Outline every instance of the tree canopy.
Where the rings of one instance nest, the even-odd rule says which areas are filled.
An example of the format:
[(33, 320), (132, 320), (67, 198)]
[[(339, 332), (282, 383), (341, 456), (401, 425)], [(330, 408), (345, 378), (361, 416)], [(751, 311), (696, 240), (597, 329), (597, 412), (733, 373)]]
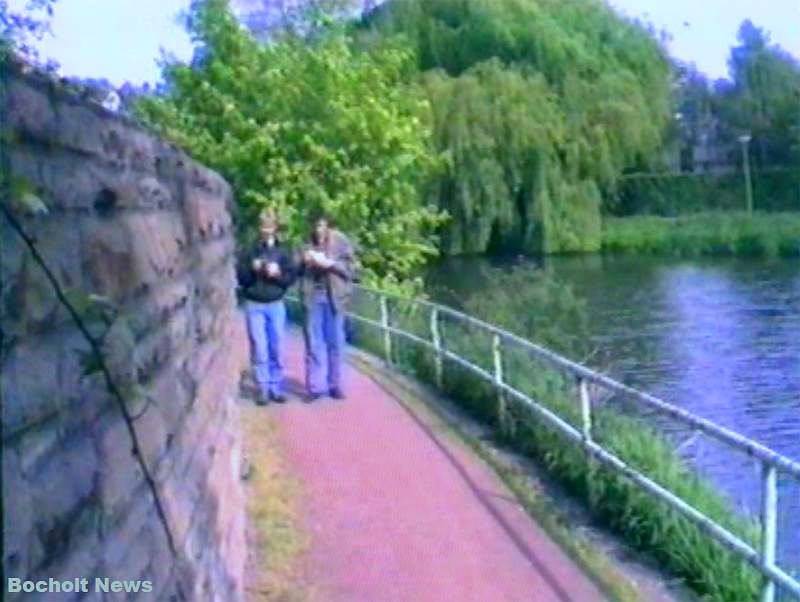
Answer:
[(764, 30), (745, 20), (740, 26), (737, 36), (737, 44), (732, 47), (728, 61), (729, 77), (712, 82), (692, 64), (676, 64), (679, 81), (677, 106), (683, 125), (682, 131), (675, 133), (686, 150), (691, 150), (701, 136), (711, 137), (714, 143), (729, 150), (728, 163), (736, 165), (740, 160), (738, 137), (744, 134), (752, 135), (752, 158), (756, 167), (797, 166), (800, 159), (800, 62), (779, 46), (770, 43), (769, 37)]
[(771, 44), (768, 35), (747, 19), (740, 27), (737, 36), (738, 44), (731, 49), (729, 61), (730, 83), (721, 83), (716, 87), (715, 108), (726, 128), (725, 134), (731, 139), (744, 132), (752, 134), (756, 162), (764, 166), (777, 164), (788, 165), (800, 158), (800, 151), (797, 147), (800, 133), (800, 62), (778, 46)]
[(49, 19), (53, 13), (53, 6), (56, 0), (27, 0), (24, 12), (20, 12), (11, 8), (7, 0), (0, 0), (0, 61), (5, 60), (4, 54), (13, 51), (30, 60), (38, 58), (34, 43), (49, 31)]
[(374, 31), (405, 34), (416, 51), (418, 70), (434, 111), (435, 142), (450, 162), (430, 189), (431, 197), (454, 216), (443, 235), (444, 249), (451, 253), (474, 253), (497, 249), (543, 252), (597, 250), (600, 243), (600, 208), (602, 195), (612, 193), (624, 167), (646, 164), (655, 155), (671, 115), (670, 63), (650, 30), (621, 18), (600, 0), (392, 0), (370, 21), (366, 41), (375, 44)]
[(245, 237), (255, 231), (255, 214), (266, 205), (277, 206), (294, 241), (307, 236), (311, 212), (324, 209), (358, 244), (365, 280), (388, 285), (407, 280), (428, 257), (437, 252), (433, 232), (443, 218), (437, 208), (420, 203), (420, 190), (439, 163), (430, 142), (429, 103), (417, 87), (404, 84), (415, 59), (410, 50), (390, 41), (373, 53), (357, 52), (342, 31), (319, 31), (312, 41), (288, 35), (267, 45), (258, 44), (236, 21), (225, 0), (208, 0), (196, 3), (190, 16), (190, 31), (201, 48), (192, 67), (169, 63), (164, 68), (168, 94), (144, 99), (139, 104), (139, 115), (161, 133), (186, 148), (193, 156), (221, 172), (234, 187), (240, 209), (237, 222)]

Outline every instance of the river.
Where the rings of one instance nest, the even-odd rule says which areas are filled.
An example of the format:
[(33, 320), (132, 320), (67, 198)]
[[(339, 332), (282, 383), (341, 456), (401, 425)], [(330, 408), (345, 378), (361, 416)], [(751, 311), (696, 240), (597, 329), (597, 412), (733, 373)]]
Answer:
[[(585, 304), (592, 343), (603, 350), (603, 369), (619, 379), (749, 437), (793, 459), (800, 459), (800, 263), (796, 260), (680, 259), (622, 256), (583, 256), (514, 261), (522, 271), (544, 269), (548, 275), (568, 285)], [(755, 514), (760, 503), (758, 470), (752, 461), (738, 454), (732, 456), (720, 445), (704, 437), (697, 437), (655, 417), (649, 418), (677, 441), (686, 442), (682, 453), (734, 500), (740, 509)], [(477, 258), (454, 258), (441, 261), (428, 275), (429, 291), (434, 298), (451, 305), (472, 295), (491, 295), (493, 271), (489, 267), (504, 268), (510, 261)], [(780, 486), (780, 561), (800, 568), (800, 484), (782, 479)]]

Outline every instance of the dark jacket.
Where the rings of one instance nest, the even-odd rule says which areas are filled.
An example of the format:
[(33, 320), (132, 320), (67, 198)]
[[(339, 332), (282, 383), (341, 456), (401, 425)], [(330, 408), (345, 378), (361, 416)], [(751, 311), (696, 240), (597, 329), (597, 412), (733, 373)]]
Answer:
[[(288, 289), (294, 282), (297, 276), (297, 268), (292, 253), (277, 241), (271, 248), (265, 242), (261, 242), (249, 253), (241, 257), (237, 270), (239, 284), (243, 297), (248, 300), (265, 303), (282, 299)], [(266, 263), (273, 262), (279, 264), (281, 274), (277, 277), (271, 277), (261, 272), (256, 272), (253, 268), (252, 264), (255, 259), (261, 259)]]

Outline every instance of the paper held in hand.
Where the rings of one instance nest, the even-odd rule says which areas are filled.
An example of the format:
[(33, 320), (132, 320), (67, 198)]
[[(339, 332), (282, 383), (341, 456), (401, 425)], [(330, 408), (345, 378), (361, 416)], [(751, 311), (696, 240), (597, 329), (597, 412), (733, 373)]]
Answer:
[(309, 255), (312, 261), (316, 264), (322, 267), (329, 267), (333, 265), (333, 261), (327, 257), (325, 253), (313, 250), (309, 251)]

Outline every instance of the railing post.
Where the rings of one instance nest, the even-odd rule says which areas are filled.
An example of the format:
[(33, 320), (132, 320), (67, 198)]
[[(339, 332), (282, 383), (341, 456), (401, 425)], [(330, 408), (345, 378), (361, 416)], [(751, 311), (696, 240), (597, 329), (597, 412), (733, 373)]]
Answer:
[(434, 307), (431, 312), (430, 319), (430, 327), (432, 342), (435, 349), (434, 365), (435, 371), (435, 381), (437, 388), (441, 390), (443, 386), (443, 359), (442, 355), (443, 347), (439, 329), (439, 315), (438, 308)]
[(392, 363), (392, 344), (391, 333), (389, 330), (390, 322), (389, 315), (388, 302), (385, 295), (381, 295), (379, 301), (380, 301), (381, 319), (381, 323), (384, 336), (384, 346), (385, 356), (387, 363)]
[[(588, 382), (585, 378), (579, 377), (578, 383), (581, 411), (581, 429), (584, 443), (586, 444), (592, 441), (592, 427), (591, 396), (589, 391)], [(591, 454), (588, 458), (588, 470), (586, 474), (586, 485), (591, 506), (594, 507), (596, 503), (595, 491), (595, 486), (597, 482), (597, 470), (598, 464)]]
[[(777, 491), (777, 470), (772, 464), (765, 462), (761, 464), (763, 479), (762, 484), (761, 541), (762, 545), (761, 554), (762, 563), (766, 567), (775, 567), (777, 542), (777, 506), (778, 502)], [(761, 602), (775, 602), (775, 584), (770, 578), (767, 578), (762, 590)]]
[(591, 398), (588, 387), (588, 381), (584, 378), (579, 378), (579, 390), (581, 407), (582, 427), (582, 431), (585, 442), (590, 442), (592, 439), (592, 425), (591, 402)]
[(511, 434), (513, 429), (508, 413), (505, 395), (501, 386), (503, 383), (503, 368), (501, 339), (498, 333), (493, 333), (492, 347), (494, 370), (494, 381), (496, 386), (498, 407), (498, 420), (502, 434)]

